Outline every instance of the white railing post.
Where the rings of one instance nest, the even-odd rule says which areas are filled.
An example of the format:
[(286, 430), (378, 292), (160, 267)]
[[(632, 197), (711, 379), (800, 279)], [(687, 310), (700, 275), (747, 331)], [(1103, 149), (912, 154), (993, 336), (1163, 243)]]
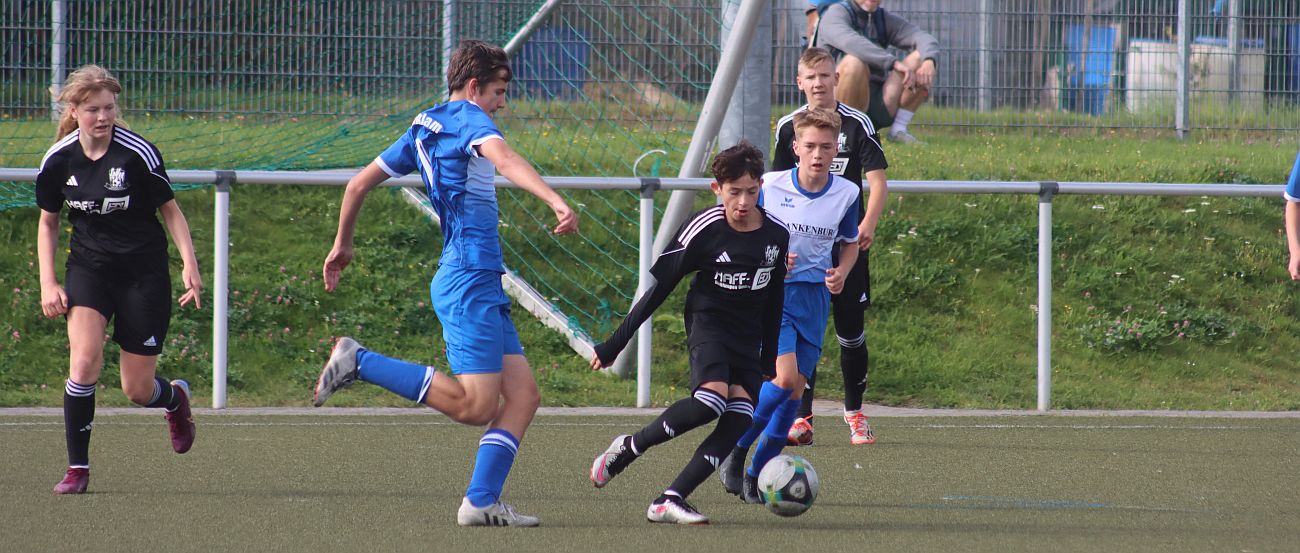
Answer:
[[(655, 234), (654, 221), (654, 194), (660, 187), (660, 180), (656, 178), (643, 178), (640, 190), (640, 220), (639, 275), (637, 291), (637, 301), (645, 294), (650, 286), (650, 271), (653, 261), (653, 247)], [(650, 407), (650, 395), (652, 352), (652, 337), (653, 317), (641, 325), (638, 330), (637, 349), (637, 407)]]
[(980, 112), (988, 112), (991, 108), (991, 92), (990, 47), (991, 36), (988, 0), (979, 0), (978, 9), (978, 88), (978, 108)]
[(64, 81), (66, 77), (67, 51), (67, 0), (52, 0), (51, 5), (51, 85), (49, 90), (51, 95), (51, 119), (58, 122), (60, 115), (58, 99)]
[(1189, 132), (1189, 109), (1191, 83), (1190, 58), (1191, 54), (1190, 15), (1188, 11), (1188, 0), (1178, 0), (1177, 29), (1177, 51), (1178, 61), (1176, 75), (1175, 128), (1178, 139), (1185, 139)]
[(213, 409), (226, 408), (227, 392), (228, 301), (229, 245), (229, 205), (231, 185), (236, 181), (235, 171), (218, 171), (216, 179), (214, 209), (214, 238), (213, 317), (213, 338), (212, 361), (213, 365), (212, 402)]
[(1059, 188), (1056, 182), (1040, 182), (1039, 201), (1038, 288), (1037, 316), (1038, 320), (1037, 353), (1037, 410), (1042, 411), (1050, 410), (1051, 384), (1052, 297), (1052, 201)]

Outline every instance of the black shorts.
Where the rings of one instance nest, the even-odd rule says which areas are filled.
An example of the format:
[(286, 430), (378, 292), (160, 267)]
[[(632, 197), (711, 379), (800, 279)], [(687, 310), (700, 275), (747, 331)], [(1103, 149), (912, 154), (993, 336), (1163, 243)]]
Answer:
[(741, 385), (752, 398), (757, 400), (759, 390), (763, 382), (764, 376), (757, 359), (749, 359), (744, 356), (738, 355), (725, 345), (718, 342), (708, 342), (690, 346), (691, 386), (693, 390), (705, 382), (716, 381), (725, 382), (730, 385)]
[(873, 81), (870, 85), (870, 96), (869, 103), (866, 114), (879, 134), (883, 129), (892, 126), (895, 117), (889, 113), (883, 99), (883, 82), (877, 82)]
[(68, 306), (89, 307), (101, 313), (113, 326), (112, 338), (124, 351), (139, 355), (157, 355), (161, 353), (169, 326), (171, 311), (171, 283), (166, 255), (114, 256), (74, 251), (67, 261), (64, 287), (68, 297)]
[(833, 309), (841, 309), (855, 305), (864, 310), (870, 306), (869, 250), (859, 251), (856, 263), (847, 276), (841, 293), (831, 295)]

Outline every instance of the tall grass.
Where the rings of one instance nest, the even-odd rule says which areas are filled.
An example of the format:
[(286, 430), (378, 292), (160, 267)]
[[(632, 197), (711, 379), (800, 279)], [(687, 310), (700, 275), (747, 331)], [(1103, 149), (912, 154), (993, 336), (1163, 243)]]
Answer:
[[(1266, 199), (1060, 196), (1055, 209), (1054, 406), (1065, 408), (1300, 409), (1300, 371), (1293, 360), (1300, 343), (1294, 288), (1285, 275), (1280, 200)], [(892, 194), (872, 252), (873, 306), (867, 315), (872, 364), (868, 401), (899, 405), (1031, 408), (1035, 403), (1036, 199), (1024, 196)], [(370, 195), (358, 234), (358, 257), (339, 292), (327, 295), (320, 287), (320, 266), (333, 234), (340, 191), (301, 187), (239, 186), (234, 191), (231, 257), (231, 400), (233, 404), (302, 404), (333, 337), (354, 334), (369, 347), (445, 367), (438, 322), (427, 305), (427, 287), (441, 240), (438, 232), (389, 190)], [(928, 131), (919, 147), (888, 146), (890, 179), (983, 179), (1262, 183), (1282, 182), (1294, 156), (1294, 142), (1256, 133), (1221, 133), (1180, 141), (1127, 131), (1089, 131), (1049, 137), (1020, 132)], [(503, 238), (517, 253), (506, 260), (552, 297), (606, 297), (607, 305), (577, 305), (593, 313), (590, 329), (600, 340), (625, 309), (636, 280), (627, 270), (635, 261), (635, 195), (621, 193), (565, 192), (572, 202), (583, 205), (584, 237), (552, 240), (544, 235), (548, 211), (525, 194), (503, 192)], [(67, 361), (62, 322), (38, 318), (33, 208), (0, 212), (0, 237), (13, 246), (0, 253), (0, 289), (13, 296), (0, 304), (0, 404), (57, 404)], [(632, 383), (591, 373), (557, 336), (517, 309), (515, 319), (549, 404), (630, 404)], [(582, 130), (559, 126), (532, 129), (503, 124), (512, 141), (549, 174), (627, 173), (584, 156)], [(257, 144), (290, 130), (276, 125), (223, 122), (226, 142), (202, 150), (162, 146), (171, 167), (226, 167), (267, 156)], [(202, 395), (210, 384), (210, 312), (177, 312), (161, 371), (195, 380)], [(678, 291), (655, 317), (655, 402), (679, 398), (688, 382)], [(203, 267), (211, 268), (211, 193), (196, 190), (179, 195), (199, 245)], [(364, 163), (391, 139), (391, 131), (377, 129), (362, 147), (350, 142), (344, 165)], [(837, 348), (831, 345), (823, 358), (820, 396), (835, 397), (840, 389)], [(401, 404), (390, 396), (364, 387), (338, 397), (341, 402)], [(639, 145), (613, 133), (594, 137), (608, 150), (631, 156)], [(685, 140), (683, 130), (652, 137), (667, 144)], [(102, 383), (116, 384), (111, 355)], [(558, 254), (560, 247), (580, 252), (579, 262)]]

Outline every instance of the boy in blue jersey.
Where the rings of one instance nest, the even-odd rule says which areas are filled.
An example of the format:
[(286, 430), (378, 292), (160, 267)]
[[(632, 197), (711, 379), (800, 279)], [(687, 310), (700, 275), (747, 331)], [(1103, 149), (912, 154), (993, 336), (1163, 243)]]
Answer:
[(554, 234), (577, 233), (577, 215), (506, 142), (490, 116), (505, 104), (505, 93), (512, 76), (504, 50), (479, 41), (463, 41), (451, 57), (447, 76), (449, 101), (418, 114), (406, 133), (348, 182), (341, 207), (337, 235), (323, 268), (326, 290), (337, 288), (342, 270), (352, 261), (354, 228), (366, 193), (389, 178), (420, 171), (430, 201), (440, 217), (444, 242), (439, 267), (430, 285), (431, 302), (442, 325), (452, 377), (431, 367), (387, 357), (363, 348), (352, 338), (339, 339), (315, 386), (314, 405), (321, 406), (331, 394), (361, 379), (437, 410), (464, 424), (489, 426), (480, 442), (471, 480), (456, 519), (461, 526), (537, 526), (539, 519), (518, 513), (499, 498), (523, 436), (540, 403), (539, 392), (510, 317), (510, 302), (500, 285), (504, 269), (497, 228), (499, 220), (494, 184), (495, 171), (548, 204), (557, 218)]
[(1298, 154), (1289, 177), (1285, 190), (1284, 196), (1287, 201), (1284, 212), (1287, 241), (1289, 253), (1288, 271), (1292, 280), (1300, 280), (1300, 154)]
[[(830, 294), (841, 291), (858, 255), (858, 217), (861, 194), (857, 184), (829, 172), (838, 149), (841, 118), (835, 111), (813, 107), (795, 115), (793, 148), (799, 163), (794, 169), (764, 174), (761, 207), (785, 223), (790, 233), (789, 250), (793, 259), (784, 290), (784, 304), (776, 360), (776, 375), (761, 388), (751, 428), (738, 442), (719, 470), (724, 486), (730, 493), (740, 493), (746, 502), (758, 503), (756, 479), (765, 464), (779, 453), (786, 443), (787, 432), (796, 415), (805, 386), (819, 359), (830, 308)], [(741, 472), (749, 448), (758, 440), (750, 467), (742, 477)], [(837, 253), (836, 264), (832, 265), (833, 253)]]

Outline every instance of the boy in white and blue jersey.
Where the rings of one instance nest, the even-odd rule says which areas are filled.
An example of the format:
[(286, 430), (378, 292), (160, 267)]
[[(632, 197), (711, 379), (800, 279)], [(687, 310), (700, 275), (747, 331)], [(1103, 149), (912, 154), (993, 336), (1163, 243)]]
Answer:
[(1287, 240), (1289, 254), (1288, 271), (1292, 280), (1300, 280), (1300, 154), (1298, 154), (1289, 177), (1284, 194), (1287, 203), (1284, 211)]
[(439, 267), (430, 285), (431, 302), (442, 325), (452, 377), (432, 367), (391, 358), (363, 349), (353, 338), (340, 338), (315, 387), (314, 404), (320, 407), (332, 393), (361, 379), (438, 410), (460, 423), (490, 426), (481, 439), (470, 483), (456, 518), (461, 526), (537, 526), (538, 518), (520, 514), (499, 499), (522, 438), (540, 403), (539, 392), (510, 317), (510, 302), (500, 285), (504, 269), (497, 228), (499, 221), (494, 184), (495, 171), (550, 205), (557, 219), (556, 235), (577, 232), (577, 216), (524, 159), (509, 147), (490, 116), (503, 105), (511, 73), (504, 51), (480, 41), (463, 41), (451, 57), (448, 70), (449, 101), (422, 112), (398, 140), (349, 181), (341, 207), (339, 225), (334, 245), (323, 266), (326, 290), (336, 289), (342, 272), (353, 258), (353, 233), (366, 193), (387, 179), (419, 171), (432, 204), (440, 217), (444, 242)]
[[(837, 151), (841, 120), (836, 112), (820, 108), (811, 108), (795, 115), (793, 149), (800, 162), (796, 168), (764, 175), (761, 205), (769, 213), (785, 222), (790, 234), (789, 250), (792, 260), (784, 291), (784, 305), (777, 352), (776, 375), (761, 388), (751, 428), (740, 440), (720, 470), (725, 488), (749, 502), (758, 502), (756, 477), (766, 463), (778, 454), (785, 445), (787, 432), (796, 415), (807, 380), (812, 374), (820, 355), (830, 307), (830, 294), (840, 292), (858, 254), (858, 217), (861, 193), (857, 185), (829, 171)], [(742, 479), (740, 474), (748, 449), (758, 440), (751, 464)], [(838, 253), (834, 266), (832, 253)]]

